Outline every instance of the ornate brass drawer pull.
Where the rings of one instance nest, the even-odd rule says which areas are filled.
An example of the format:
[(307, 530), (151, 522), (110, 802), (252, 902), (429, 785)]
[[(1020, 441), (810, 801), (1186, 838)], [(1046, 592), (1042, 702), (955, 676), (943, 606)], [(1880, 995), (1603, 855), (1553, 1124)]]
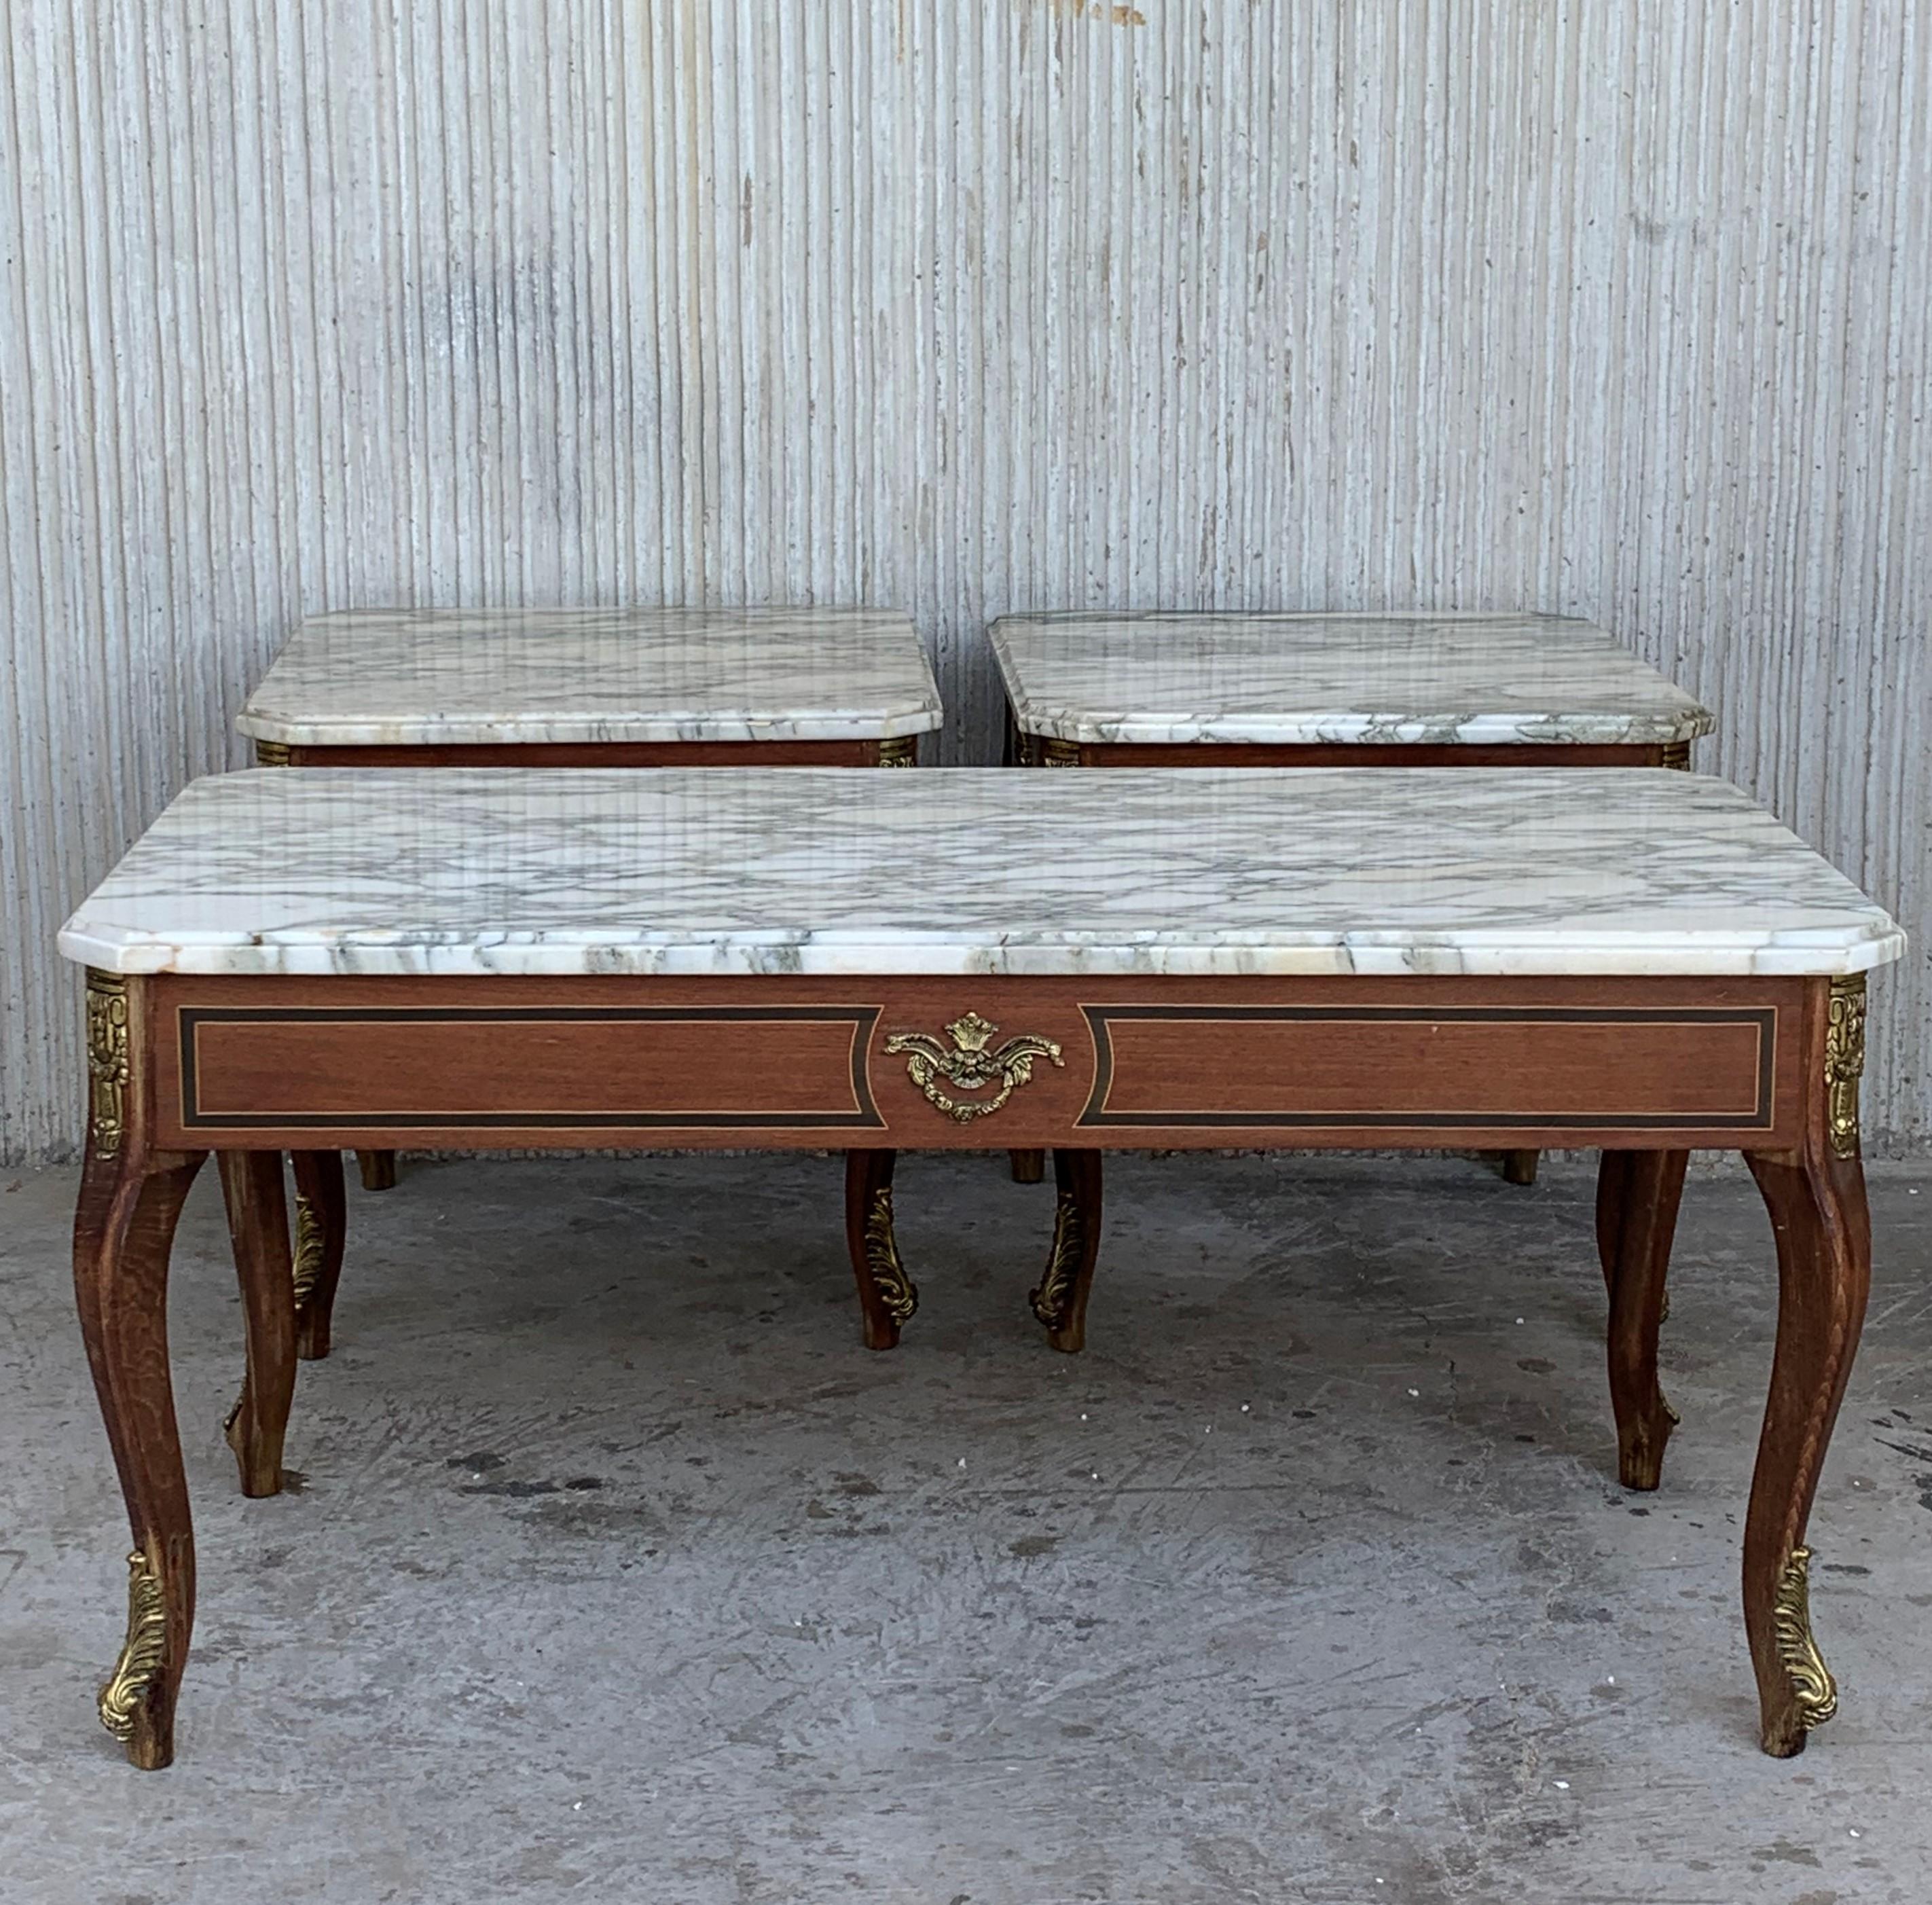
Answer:
[[(1060, 1045), (1030, 1034), (1010, 1038), (995, 1049), (988, 1050), (989, 1040), (999, 1028), (970, 1010), (945, 1028), (957, 1049), (949, 1050), (941, 1040), (921, 1032), (901, 1033), (888, 1036), (884, 1049), (890, 1054), (907, 1054), (908, 1074), (931, 1103), (946, 1115), (963, 1126), (1002, 1108), (1016, 1088), (1030, 1081), (1034, 1060), (1045, 1058), (1057, 1067), (1064, 1068)], [(942, 1079), (962, 1090), (980, 1090), (998, 1084), (992, 1096), (961, 1100), (949, 1095), (938, 1082)]]

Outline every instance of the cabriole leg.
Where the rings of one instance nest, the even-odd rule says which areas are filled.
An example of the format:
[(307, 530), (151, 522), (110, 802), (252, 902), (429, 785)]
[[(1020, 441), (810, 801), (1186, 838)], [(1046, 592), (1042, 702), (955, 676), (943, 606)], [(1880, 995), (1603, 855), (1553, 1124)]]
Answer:
[(1607, 1150), (1601, 1153), (1595, 1208), (1595, 1227), (1601, 1267), (1606, 1288), (1613, 1290), (1632, 1166), (1636, 1153)]
[(364, 1191), (379, 1192), (394, 1189), (398, 1181), (397, 1154), (392, 1150), (360, 1150), (357, 1154), (361, 1181)]
[(1747, 1156), (1771, 1216), (1778, 1252), (1780, 1302), (1774, 1366), (1750, 1496), (1744, 1549), (1743, 1594), (1746, 1624), (1760, 1694), (1762, 1748), (1768, 1754), (1787, 1757), (1803, 1750), (1808, 1731), (1832, 1718), (1837, 1691), (1812, 1636), (1808, 1604), (1809, 1549), (1804, 1545), (1809, 1511), (1861, 1333), (1870, 1282), (1869, 1227), (1861, 1162), (1821, 1148), (1822, 1153), (1758, 1153)]
[(148, 1153), (131, 1136), (104, 1154), (98, 1114), (76, 1208), (74, 1270), (80, 1323), (106, 1430), (121, 1480), (131, 1528), (128, 1633), (120, 1659), (98, 1698), (99, 1717), (137, 1768), (158, 1770), (172, 1761), (175, 1706), (191, 1635), (194, 1606), (194, 1557), (189, 1505), (171, 1385), (166, 1324), (166, 1297), (171, 1244), (181, 1209), (203, 1157), (200, 1154)]
[(244, 1309), (246, 1366), (242, 1390), (224, 1425), (226, 1437), (238, 1460), (243, 1495), (255, 1498), (280, 1492), (284, 1438), (296, 1383), (296, 1307), (281, 1156), (278, 1152), (224, 1150), (218, 1162)]
[(902, 1326), (916, 1310), (917, 1292), (900, 1261), (894, 1227), (892, 1187), (897, 1154), (891, 1150), (853, 1150), (847, 1154), (846, 1207), (848, 1244), (862, 1309), (864, 1341), (868, 1348), (884, 1351), (897, 1346)]
[(1101, 1234), (1102, 1174), (1102, 1154), (1097, 1150), (1056, 1149), (1053, 1154), (1057, 1196), (1054, 1239), (1046, 1273), (1029, 1298), (1034, 1315), (1047, 1329), (1051, 1346), (1066, 1353), (1077, 1353), (1084, 1348), (1085, 1317)]
[(1610, 1385), (1618, 1431), (1619, 1480), (1628, 1489), (1651, 1490), (1658, 1486), (1664, 1448), (1679, 1418), (1661, 1394), (1658, 1372), (1658, 1337), (1666, 1301), (1666, 1279), (1689, 1155), (1686, 1151), (1605, 1152), (1600, 1172), (1597, 1227), (1610, 1300), (1607, 1346)]
[(340, 1278), (346, 1241), (346, 1206), (342, 1157), (338, 1151), (297, 1152), (292, 1160), (296, 1189), (296, 1243), (293, 1272), (296, 1354), (304, 1361), (325, 1359), (332, 1348), (332, 1309)]

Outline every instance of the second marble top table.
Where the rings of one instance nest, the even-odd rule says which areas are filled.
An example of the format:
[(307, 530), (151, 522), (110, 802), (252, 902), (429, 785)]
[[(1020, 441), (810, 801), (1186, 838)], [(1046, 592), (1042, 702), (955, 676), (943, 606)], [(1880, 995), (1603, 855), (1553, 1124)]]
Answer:
[(892, 1228), (895, 1150), (1018, 1143), (1052, 1148), (1060, 1187), (1053, 1244), (1031, 1303), (1056, 1348), (1078, 1348), (1100, 1242), (1099, 1158), (1106, 1148), (1584, 1144), (1605, 1151), (1597, 1212), (1621, 1478), (1654, 1489), (1674, 1417), (1658, 1384), (1656, 1338), (1684, 1156), (1694, 1147), (1743, 1151), (1770, 1208), (1780, 1263), (1778, 1343), (1744, 1539), (1744, 1608), (1767, 1751), (1793, 1754), (1837, 1701), (1810, 1625), (1807, 1516), (1862, 1322), (1870, 1268), (1857, 1118), (1867, 969), (1900, 956), (1903, 936), (1882, 910), (1732, 788), (1677, 772), (1205, 771), (1046, 776), (970, 770), (898, 775), (806, 768), (773, 772), (252, 772), (192, 785), (69, 922), (61, 950), (88, 967), (88, 1143), (76, 1224), (75, 1279), (84, 1336), (132, 1528), (128, 1640), (99, 1711), (138, 1766), (165, 1766), (194, 1616), (194, 1552), (164, 1328), (169, 1251), (182, 1202), (208, 1154), (219, 1158), (242, 1281), (249, 1355), (233, 1438), (248, 1492), (278, 1488), (294, 1374), (292, 1298), (280, 1154), (397, 1141), (432, 1148), (847, 1148), (847, 1235), (869, 1344), (890, 1347), (912, 1306)]
[(304, 621), (247, 703), (236, 724), (267, 764), (407, 765), (914, 764), (917, 737), (941, 724), (940, 700), (910, 619), (897, 612), (854, 608), (758, 608), (740, 609), (370, 610), (318, 616)]

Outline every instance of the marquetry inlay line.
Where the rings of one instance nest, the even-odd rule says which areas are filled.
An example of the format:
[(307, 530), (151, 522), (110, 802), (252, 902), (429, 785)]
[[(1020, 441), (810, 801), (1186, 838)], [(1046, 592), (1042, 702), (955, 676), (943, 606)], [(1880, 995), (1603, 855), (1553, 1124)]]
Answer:
[[(190, 1130), (324, 1129), (390, 1130), (455, 1127), (581, 1129), (879, 1130), (886, 1126), (870, 1087), (867, 1053), (881, 1009), (872, 1005), (759, 1007), (612, 1007), (237, 1008), (181, 1006), (176, 1009), (182, 1126)], [(345, 1106), (328, 1111), (254, 1106), (244, 1112), (204, 1113), (204, 1027), (247, 1028), (314, 1024), (340, 1028), (406, 1023), (460, 1026), (578, 1024), (587, 1023), (674, 1026), (770, 1024), (801, 1028), (832, 1027), (845, 1033), (849, 1108), (764, 1112), (717, 1106), (597, 1113), (550, 1106), (496, 1111), (398, 1109), (370, 1112)]]

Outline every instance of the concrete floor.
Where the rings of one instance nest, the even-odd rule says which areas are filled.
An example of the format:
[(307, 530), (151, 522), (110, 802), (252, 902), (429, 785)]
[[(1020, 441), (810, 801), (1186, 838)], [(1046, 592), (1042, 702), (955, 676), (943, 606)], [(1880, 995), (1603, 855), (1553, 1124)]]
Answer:
[(1877, 1277), (1867, 1340), (1813, 1522), (1815, 1618), (1844, 1705), (1799, 1761), (1762, 1759), (1736, 1600), (1738, 1535), (1772, 1326), (1769, 1228), (1741, 1170), (1693, 1179), (1678, 1247), (1666, 1381), (1684, 1416), (1658, 1496), (1632, 1498), (1614, 1484), (1587, 1169), (1562, 1165), (1521, 1192), (1467, 1160), (1119, 1159), (1087, 1355), (1052, 1355), (1024, 1310), (1052, 1193), (1012, 1184), (991, 1156), (903, 1162), (901, 1236), (926, 1300), (899, 1352), (863, 1352), (842, 1246), (838, 1164), (814, 1157), (416, 1163), (388, 1196), (356, 1194), (334, 1358), (304, 1370), (290, 1449), (304, 1479), (275, 1501), (242, 1501), (218, 1429), (236, 1382), (238, 1319), (212, 1173), (198, 1186), (176, 1254), (175, 1366), (201, 1541), (202, 1606), (172, 1772), (136, 1775), (92, 1720), (92, 1695), (120, 1639), (126, 1532), (72, 1317), (64, 1255), (72, 1174), (0, 1175), (0, 1900), (135, 1905), (274, 1901), (811, 1902), (1642, 1900), (1811, 1905), (1931, 1898), (1932, 1175), (1874, 1172)]

